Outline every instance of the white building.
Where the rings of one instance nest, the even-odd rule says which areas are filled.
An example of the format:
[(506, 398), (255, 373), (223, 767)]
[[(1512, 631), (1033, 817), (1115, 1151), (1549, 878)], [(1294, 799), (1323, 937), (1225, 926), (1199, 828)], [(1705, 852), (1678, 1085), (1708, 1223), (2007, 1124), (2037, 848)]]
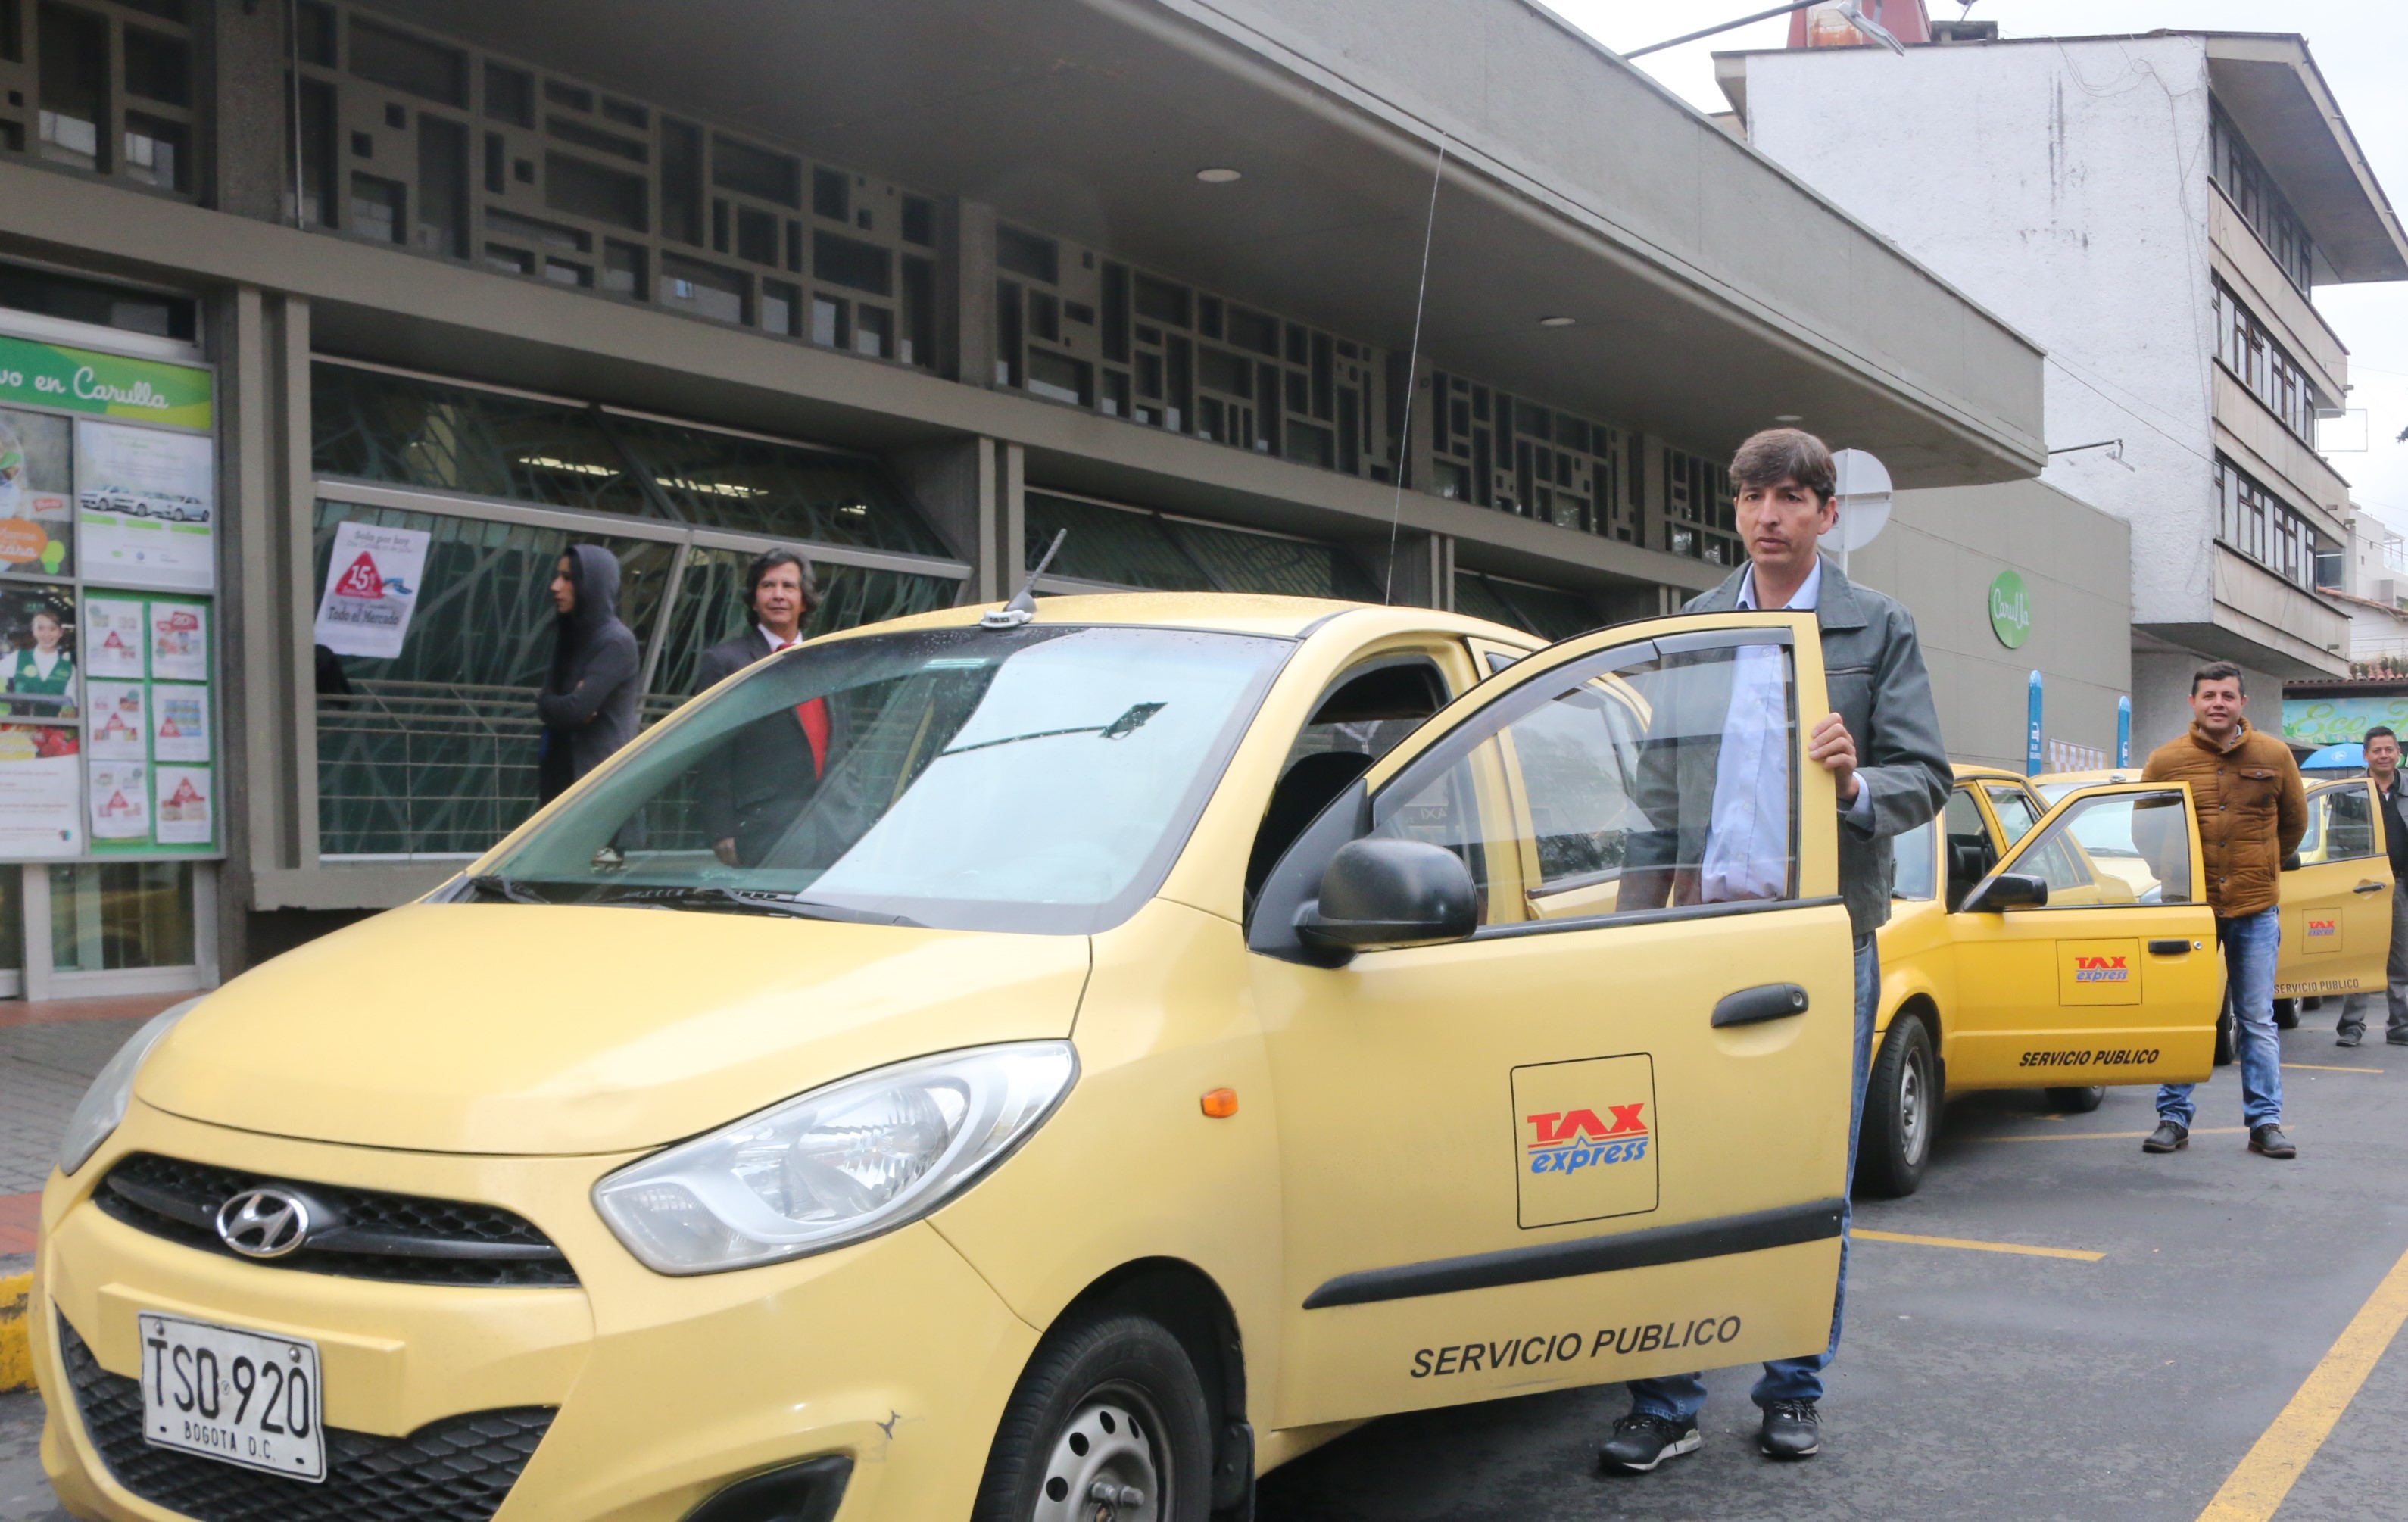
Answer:
[(2311, 300), (2317, 284), (2408, 279), (2408, 240), (2299, 36), (2159, 31), (2140, 36), (2001, 40), (1981, 35), (1888, 50), (1866, 45), (1717, 54), (1718, 76), (1753, 145), (2048, 350), (2044, 418), (2051, 460), (2042, 480), (2130, 523), (2135, 754), (2182, 729), (2188, 672), (2203, 657), (2238, 661), (2271, 696), (2282, 681), (2346, 671), (2351, 617), (2318, 588), (2318, 556), (2332, 585), (2353, 559), (2347, 484), (2314, 449), (2315, 411), (2339, 407), (2347, 386), (2346, 349)]

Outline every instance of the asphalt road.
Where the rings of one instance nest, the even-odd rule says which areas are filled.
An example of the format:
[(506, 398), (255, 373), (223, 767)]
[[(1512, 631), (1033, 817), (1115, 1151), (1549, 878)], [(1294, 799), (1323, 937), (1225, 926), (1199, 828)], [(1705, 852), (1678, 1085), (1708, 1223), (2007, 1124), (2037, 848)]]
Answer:
[[(2097, 1263), (1865, 1240), (1854, 1244), (1846, 1338), (1828, 1379), (1821, 1456), (1779, 1465), (1756, 1453), (1752, 1369), (1713, 1374), (1701, 1449), (1647, 1476), (1605, 1478), (1595, 1472), (1594, 1446), (1627, 1402), (1619, 1387), (1519, 1399), (1374, 1422), (1266, 1479), (1260, 1522), (1398, 1522), (1610, 1518), (1786, 1522), (1873, 1518), (2193, 1522), (2408, 1246), (2408, 1047), (2334, 1048), (2329, 1028), (2337, 1002), (2285, 1035), (2286, 1119), (2301, 1157), (2283, 1164), (2246, 1153), (2244, 1132), (2196, 1135), (2186, 1153), (2144, 1156), (2138, 1135), (2155, 1124), (2152, 1089), (2114, 1089), (2094, 1114), (2050, 1118), (2035, 1095), (1971, 1095), (1950, 1108), (1930, 1174), (1912, 1199), (1857, 1203), (1860, 1229), (2099, 1251)], [(2382, 1357), (2278, 1513), (2284, 1522), (2397, 1522), (2408, 1500), (2408, 1337)], [(2199, 1093), (2200, 1128), (2241, 1127), (2238, 1069), (2225, 1068)], [(2335, 1073), (2290, 1064), (2383, 1070)]]
[[(2186, 1154), (2144, 1158), (2137, 1136), (2154, 1122), (2147, 1090), (2117, 1090), (2090, 1116), (2047, 1117), (2033, 1096), (1975, 1096), (1950, 1108), (1931, 1177), (1912, 1199), (1859, 1204), (1858, 1227), (1890, 1232), (2096, 1251), (2096, 1262), (1870, 1241), (1856, 1244), (1848, 1332), (1825, 1405), (1825, 1453), (1804, 1464), (1774, 1465), (1755, 1454), (1749, 1370), (1714, 1374), (1702, 1450), (1646, 1477), (1607, 1479), (1595, 1473), (1593, 1445), (1625, 1404), (1618, 1388), (1529, 1398), (1378, 1421), (1277, 1472), (1264, 1484), (1260, 1522), (1412, 1522), (1599, 1518), (1784, 1522), (1873, 1518), (2193, 1522), (2408, 1246), (2408, 1048), (2334, 1049), (2328, 1009), (2285, 1038), (2285, 1079), (2300, 1161), (2281, 1164), (2247, 1155), (2241, 1133), (2200, 1134)], [(2388, 1522), (2408, 1513), (2408, 1350), (2390, 1347), (2289, 1492), (2281, 1522)], [(0, 1396), (0, 1522), (63, 1517), (38, 1475), (36, 1397)], [(2240, 1126), (2237, 1071), (2228, 1068), (2201, 1093), (2201, 1127)]]

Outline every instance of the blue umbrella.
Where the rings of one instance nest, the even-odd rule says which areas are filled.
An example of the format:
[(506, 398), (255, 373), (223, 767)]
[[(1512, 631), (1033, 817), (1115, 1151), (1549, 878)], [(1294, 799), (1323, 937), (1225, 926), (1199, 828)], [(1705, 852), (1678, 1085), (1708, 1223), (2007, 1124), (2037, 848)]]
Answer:
[(2300, 765), (2300, 770), (2344, 770), (2363, 769), (2365, 766), (2362, 743), (2347, 742), (2327, 746), (2310, 754)]

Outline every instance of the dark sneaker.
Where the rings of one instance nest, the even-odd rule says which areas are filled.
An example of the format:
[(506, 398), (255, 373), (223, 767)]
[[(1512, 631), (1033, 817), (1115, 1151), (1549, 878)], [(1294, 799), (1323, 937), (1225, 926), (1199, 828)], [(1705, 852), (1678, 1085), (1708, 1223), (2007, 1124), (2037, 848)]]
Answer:
[(2386, 1044), (2408, 1046), (2408, 1035), (2386, 1035)]
[(2285, 1134), (2279, 1125), (2268, 1124), (2252, 1127), (2248, 1146), (2250, 1151), (2276, 1159), (2292, 1159), (2297, 1157), (2297, 1149)]
[(2357, 1029), (2342, 1029), (2337, 1034), (2336, 1046), (2345, 1048), (2356, 1048), (2361, 1043), (2363, 1032)]
[(1775, 1459), (1799, 1459), (1815, 1455), (1819, 1450), (1819, 1416), (1815, 1401), (1808, 1400), (1781, 1400), (1773, 1401), (1764, 1409), (1759, 1442), (1762, 1452)]
[(1654, 1414), (1634, 1411), (1615, 1420), (1611, 1437), (1598, 1449), (1599, 1465), (1606, 1472), (1641, 1473), (1651, 1472), (1665, 1460), (1698, 1450), (1701, 1443), (1701, 1435), (1694, 1426), (1676, 1422)]
[(2167, 1120), (2162, 1122), (2142, 1143), (2142, 1151), (2151, 1154), (2166, 1154), (2187, 1148), (2188, 1128), (2179, 1124)]

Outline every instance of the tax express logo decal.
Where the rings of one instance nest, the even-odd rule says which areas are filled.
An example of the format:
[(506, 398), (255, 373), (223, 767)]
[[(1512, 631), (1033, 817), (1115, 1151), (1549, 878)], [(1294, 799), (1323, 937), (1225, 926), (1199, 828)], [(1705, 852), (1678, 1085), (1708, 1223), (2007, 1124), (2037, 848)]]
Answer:
[(2125, 956), (2084, 955), (2077, 955), (2073, 958), (2076, 983), (2126, 983), (2131, 975)]
[(1527, 1228), (1651, 1212), (1658, 1203), (1656, 1148), (1661, 1144), (1650, 1055), (1641, 1053), (1526, 1066), (1512, 1070), (1512, 1089), (1519, 1226)]

